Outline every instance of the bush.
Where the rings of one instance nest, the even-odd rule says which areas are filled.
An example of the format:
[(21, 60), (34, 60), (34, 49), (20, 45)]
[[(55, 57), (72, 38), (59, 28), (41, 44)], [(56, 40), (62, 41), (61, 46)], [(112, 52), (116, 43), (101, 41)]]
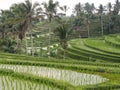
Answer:
[(0, 40), (0, 47), (2, 51), (12, 53), (16, 53), (16, 46), (17, 44), (14, 40), (8, 39), (4, 40)]

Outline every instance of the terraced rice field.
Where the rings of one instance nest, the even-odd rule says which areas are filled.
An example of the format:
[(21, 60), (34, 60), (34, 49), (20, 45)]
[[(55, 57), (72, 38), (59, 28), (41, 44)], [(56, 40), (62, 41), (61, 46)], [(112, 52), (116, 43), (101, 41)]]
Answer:
[(0, 83), (1, 81), (0, 86), (0, 90), (60, 90), (58, 88), (54, 88), (46, 85), (44, 84), (32, 83), (34, 82), (19, 80), (20, 79), (15, 79), (9, 76), (0, 76)]
[(14, 65), (2, 65), (4, 64), (0, 65), (0, 68), (6, 69), (10, 69), (16, 72), (19, 72), (26, 73), (34, 75), (39, 76), (50, 78), (58, 80), (61, 80), (69, 83), (75, 86), (82, 85), (89, 85), (101, 83), (107, 81), (107, 79), (101, 77), (96, 75), (88, 74), (80, 73), (69, 70), (61, 70), (53, 68), (40, 67), (34, 66), (30, 66)]
[[(66, 58), (68, 58), (64, 60), (60, 59), (40, 57), (33, 57), (20, 55), (4, 53), (0, 53), (0, 90), (120, 90), (120, 49), (118, 44), (119, 40), (118, 35), (114, 36), (105, 36), (104, 38), (92, 39), (76, 39), (69, 41), (69, 46), (67, 50), (66, 51)], [(114, 38), (114, 42), (110, 43), (110, 39), (112, 42)]]

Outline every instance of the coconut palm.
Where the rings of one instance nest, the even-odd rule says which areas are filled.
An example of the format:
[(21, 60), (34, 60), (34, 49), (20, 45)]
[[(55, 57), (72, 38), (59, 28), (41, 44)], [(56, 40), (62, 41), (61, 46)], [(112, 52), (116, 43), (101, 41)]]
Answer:
[(59, 40), (60, 44), (64, 51), (64, 60), (65, 58), (65, 50), (67, 49), (68, 43), (67, 42), (69, 34), (72, 32), (72, 29), (70, 29), (70, 25), (66, 23), (64, 23), (60, 24), (57, 28), (56, 26), (55, 33), (59, 38)]
[(19, 4), (15, 4), (10, 7), (11, 12), (15, 15), (14, 16), (12, 20), (11, 21), (12, 25), (13, 23), (13, 27), (16, 31), (18, 35), (19, 40), (18, 38), (17, 40), (18, 44), (17, 43), (18, 49), (19, 49), (21, 50), (22, 46), (22, 42), (24, 37), (25, 37), (25, 33), (27, 30), (28, 24), (27, 26), (27, 21), (24, 14), (22, 9), (21, 8), (21, 3)]
[(95, 9), (94, 3), (92, 3), (91, 8), (92, 14), (96, 13), (94, 12), (96, 8)]
[(31, 43), (32, 51), (32, 56), (34, 56), (34, 48), (32, 47), (34, 47), (33, 43), (32, 32), (33, 21), (35, 21), (35, 19), (38, 19), (42, 17), (41, 13), (42, 9), (43, 8), (41, 8), (39, 3), (36, 3), (32, 4), (32, 2), (28, 0), (26, 0), (25, 3), (21, 3), (21, 8), (24, 10), (26, 18), (28, 25), (28, 26), (30, 33), (31, 37), (30, 35), (31, 39)]
[(5, 25), (5, 20), (6, 16), (4, 11), (2, 9), (1, 13), (0, 22), (0, 29), (1, 37), (4, 41), (5, 37), (5, 30), (6, 32), (5, 28), (6, 24)]
[(86, 16), (87, 17), (85, 17), (88, 31), (88, 37), (90, 37), (90, 24), (89, 26), (90, 22), (90, 18), (92, 17), (94, 10), (95, 9), (94, 4), (85, 3), (84, 9)]
[(118, 15), (120, 10), (120, 4), (119, 0), (116, 0), (114, 7), (113, 13), (115, 14), (113, 15)]
[(104, 8), (102, 4), (100, 4), (98, 12), (100, 16), (101, 27), (102, 37), (104, 35), (103, 28), (103, 14)]
[(111, 21), (112, 9), (111, 11), (112, 7), (112, 4), (110, 3), (108, 3), (107, 7), (108, 11), (108, 15), (109, 23), (109, 33), (111, 30), (110, 26), (111, 28)]
[[(56, 1), (57, 2), (53, 2), (53, 0), (49, 0), (46, 4), (46, 2), (43, 2), (42, 4), (44, 7), (45, 11), (42, 13), (46, 15), (49, 22), (50, 24), (52, 20), (54, 18), (59, 18), (58, 14), (57, 13), (57, 8), (59, 7), (59, 3)], [(50, 37), (51, 28), (49, 26), (48, 30), (49, 28), (49, 46), (51, 42), (51, 35)], [(48, 50), (50, 54), (50, 47), (48, 47)]]
[(43, 16), (40, 14), (42, 10), (42, 9), (39, 4), (40, 3), (36, 3), (32, 4), (32, 2), (28, 0), (26, 0), (24, 3), (16, 4), (12, 7), (11, 6), (12, 11), (16, 14), (16, 20), (19, 22), (16, 24), (19, 24), (19, 29), (21, 26), (21, 29), (19, 37), (21, 40), (25, 37), (25, 34), (27, 30), (28, 28), (30, 32), (31, 41), (32, 53), (33, 57), (34, 55), (33, 40), (32, 35), (32, 31), (33, 21), (35, 21), (35, 20), (40, 18), (41, 17)]
[(51, 22), (53, 18), (57, 17), (57, 9), (59, 5), (60, 4), (56, 1), (57, 2), (53, 2), (53, 0), (49, 0), (48, 3), (44, 2), (43, 4), (45, 11), (43, 12), (47, 17), (49, 21), (50, 22)]
[(69, 6), (68, 8), (65, 4), (63, 7), (60, 7), (61, 10), (65, 12), (65, 17), (66, 15), (66, 13), (69, 8)]
[(85, 3), (84, 10), (86, 14), (86, 18), (85, 16), (87, 26), (88, 34), (88, 38), (90, 35), (90, 27), (89, 26), (90, 22), (89, 17), (91, 16), (88, 16), (92, 13), (91, 9), (91, 5), (89, 3)]
[(82, 13), (83, 9), (83, 7), (81, 3), (79, 3), (75, 5), (73, 12), (74, 14), (75, 12), (76, 16), (78, 16)]
[(10, 31), (10, 27), (13, 25), (9, 23), (9, 18), (13, 17), (13, 13), (12, 15), (11, 11), (7, 10), (1, 10), (0, 23), (0, 28), (1, 26), (0, 30), (1, 34), (3, 40), (5, 40), (6, 36), (11, 33)]

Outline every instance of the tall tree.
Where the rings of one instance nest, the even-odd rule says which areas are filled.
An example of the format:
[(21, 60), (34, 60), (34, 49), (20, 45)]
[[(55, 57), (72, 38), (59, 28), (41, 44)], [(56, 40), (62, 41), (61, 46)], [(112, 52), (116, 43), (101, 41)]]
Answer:
[(112, 4), (109, 2), (107, 6), (108, 12), (108, 18), (109, 22), (108, 22), (109, 24), (108, 29), (109, 27), (108, 31), (109, 29), (108, 33), (112, 32), (111, 31), (111, 24), (112, 20), (111, 22), (112, 10)]
[(94, 4), (85, 3), (84, 9), (86, 16), (87, 17), (85, 17), (88, 31), (88, 37), (90, 37), (90, 18), (92, 17), (94, 9)]
[(10, 18), (13, 17), (13, 13), (12, 15), (11, 11), (7, 10), (1, 10), (0, 23), (1, 30), (0, 28), (1, 35), (3, 40), (5, 40), (6, 36), (11, 33), (10, 31), (10, 27), (13, 25), (9, 23)]
[(41, 17), (42, 17), (40, 13), (42, 12), (42, 8), (41, 8), (39, 3), (37, 3), (37, 2), (33, 4), (30, 0), (26, 0), (25, 3), (21, 3), (21, 9), (26, 13), (24, 13), (26, 17), (26, 20), (28, 24), (28, 28), (30, 32), (30, 36), (31, 34), (30, 38), (31, 36), (31, 44), (32, 52), (32, 56), (34, 56), (34, 50), (33, 39), (32, 36), (33, 37), (32, 33), (33, 25), (33, 21), (35, 21), (35, 20), (40, 18)]
[(44, 2), (43, 4), (45, 11), (46, 12), (43, 12), (47, 17), (49, 21), (50, 23), (52, 19), (53, 18), (57, 16), (57, 9), (59, 5), (60, 4), (56, 1), (57, 2), (53, 2), (53, 0), (49, 0), (48, 3)]
[[(59, 2), (55, 1), (57, 2), (53, 2), (53, 0), (50, 0), (46, 3), (45, 1), (43, 4), (45, 11), (42, 13), (46, 15), (49, 22), (51, 25), (52, 19), (56, 18), (60, 18), (59, 17), (57, 14), (57, 10), (59, 6)], [(51, 43), (51, 34), (50, 36), (51, 30), (50, 25), (48, 29), (49, 29), (49, 46)], [(49, 54), (50, 52), (50, 45), (48, 48)]]
[(120, 4), (119, 0), (116, 0), (114, 7), (113, 13), (116, 15), (118, 15), (120, 10)]
[(65, 52), (67, 48), (68, 45), (67, 40), (68, 42), (68, 37), (72, 31), (72, 29), (70, 29), (70, 24), (66, 23), (60, 23), (60, 25), (56, 27), (55, 32), (55, 33), (59, 38), (59, 40), (60, 44), (64, 51), (64, 60), (65, 58)]
[(94, 3), (92, 3), (91, 8), (92, 14), (96, 13), (94, 12), (96, 8), (95, 9)]
[(118, 30), (120, 27), (119, 28), (120, 20), (119, 22), (120, 16), (119, 17), (120, 8), (120, 4), (119, 0), (116, 0), (116, 1), (113, 8), (111, 20), (112, 20), (112, 26), (111, 24), (112, 28), (112, 33), (119, 32), (119, 30)]
[(66, 15), (66, 13), (69, 8), (67, 5), (62, 6), (64, 7), (60, 7), (61, 10), (65, 12), (65, 17)]
[(98, 11), (98, 12), (100, 16), (101, 29), (101, 33), (103, 37), (104, 34), (103, 27), (103, 14), (104, 8), (102, 4), (100, 4)]
[(26, 31), (29, 29), (30, 33), (31, 40), (32, 54), (34, 56), (33, 40), (32, 35), (32, 31), (33, 21), (35, 21), (35, 20), (40, 18), (41, 17), (40, 12), (41, 14), (42, 9), (39, 4), (40, 3), (36, 3), (32, 4), (32, 2), (28, 0), (27, 0), (23, 3), (15, 4), (11, 7), (11, 9), (16, 16), (15, 18), (15, 22), (16, 21), (18, 22), (16, 23), (19, 30), (20, 30), (19, 34), (19, 38), (20, 38), (22, 44), (22, 40), (25, 36)]
[(73, 12), (74, 14), (75, 12), (76, 16), (79, 16), (83, 11), (83, 7), (81, 3), (79, 3), (75, 5)]

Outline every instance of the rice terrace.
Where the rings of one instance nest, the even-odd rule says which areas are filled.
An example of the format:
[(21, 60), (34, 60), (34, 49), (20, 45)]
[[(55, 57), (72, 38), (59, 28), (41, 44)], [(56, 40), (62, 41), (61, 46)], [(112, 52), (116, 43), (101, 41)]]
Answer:
[[(109, 0), (101, 1), (102, 4), (96, 5), (97, 4), (89, 1), (84, 3), (82, 0), (76, 0), (77, 3), (72, 7), (69, 3), (65, 5), (61, 5), (62, 0), (36, 0), (36, 2), (29, 0), (20, 1), (22, 2), (16, 2), (12, 3), (10, 7), (6, 9), (0, 7), (0, 90), (120, 90), (120, 0)], [(1, 0), (0, 5), (6, 0), (3, 1)], [(70, 3), (74, 2), (69, 0)], [(95, 0), (93, 1), (99, 1)]]

